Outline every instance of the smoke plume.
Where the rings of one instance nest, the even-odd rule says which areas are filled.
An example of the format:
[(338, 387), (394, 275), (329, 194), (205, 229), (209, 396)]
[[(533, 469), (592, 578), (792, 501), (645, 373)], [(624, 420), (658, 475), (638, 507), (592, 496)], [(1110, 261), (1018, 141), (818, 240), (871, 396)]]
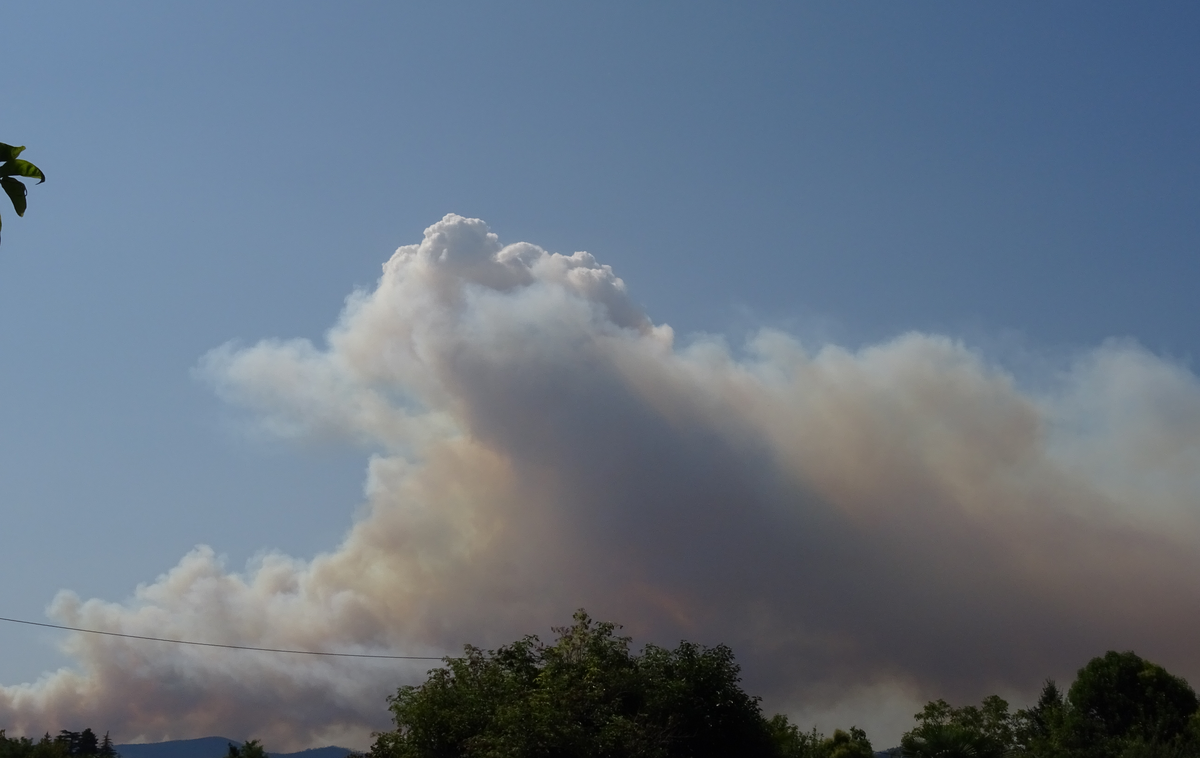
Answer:
[[(1027, 695), (1048, 675), (1064, 676), (1107, 649), (1132, 649), (1195, 681), (1200, 679), (1200, 498), (1200, 383), (1189, 371), (1124, 342), (1090, 350), (1035, 394), (961, 341), (914, 332), (862, 349), (807, 347), (788, 334), (764, 329), (734, 350), (716, 337), (677, 344), (670, 326), (655, 323), (631, 300), (621, 279), (587, 253), (552, 254), (526, 242), (504, 246), (482, 221), (448, 215), (387, 261), (375, 290), (354, 292), (323, 346), (297, 339), (216, 348), (199, 367), (223, 397), (280, 437), (337, 437), (371, 450), (364, 512), (337, 547), (308, 561), (271, 553), (234, 572), (201, 546), (122, 605), (60, 593), (50, 615), (64, 624), (144, 635), (282, 648), (437, 655), (459, 651), (465, 641), (491, 647), (566, 622), (576, 607), (621, 623), (639, 641), (729, 643), (738, 655), (749, 691), (764, 695), (767, 709), (892, 730), (927, 697), (970, 700), (994, 692)], [(171, 646), (76, 634), (65, 645), (78, 664), (34, 683), (0, 689), (0, 720), (13, 734), (81, 723), (103, 725), (122, 740), (224, 735), (262, 737), (273, 750), (339, 742), (364, 747), (370, 731), (388, 726), (384, 696), (420, 678), (431, 664), (316, 659)]]

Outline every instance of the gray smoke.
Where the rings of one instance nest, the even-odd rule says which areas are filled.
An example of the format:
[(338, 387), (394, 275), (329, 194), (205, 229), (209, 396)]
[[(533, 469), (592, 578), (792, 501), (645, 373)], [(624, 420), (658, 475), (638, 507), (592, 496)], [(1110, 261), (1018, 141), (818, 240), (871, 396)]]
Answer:
[[(449, 215), (392, 257), (374, 291), (354, 293), (323, 347), (299, 340), (220, 347), (200, 365), (222, 396), (280, 437), (337, 437), (378, 450), (368, 465), (367, 510), (336, 549), (307, 561), (271, 554), (241, 572), (230, 571), (202, 546), (124, 605), (60, 594), (50, 613), (70, 625), (267, 647), (443, 654), (467, 642), (494, 646), (566, 621), (576, 607), (622, 623), (638, 641), (729, 643), (740, 657), (749, 690), (765, 695), (767, 708), (842, 725), (858, 722), (887, 743), (925, 698), (975, 699), (995, 691), (1025, 697), (1048, 675), (1067, 676), (1095, 653), (1131, 648), (1194, 680), (1200, 679), (1200, 654), (1191, 637), (1200, 616), (1200, 383), (1190, 372), (1127, 343), (1108, 343), (1081, 357), (1042, 394), (1024, 392), (1010, 375), (958, 341), (917, 332), (856, 351), (831, 346), (809, 349), (787, 334), (763, 329), (735, 353), (717, 338), (677, 346), (670, 326), (654, 324), (630, 299), (621, 280), (587, 253), (558, 256), (526, 243), (503, 246), (482, 221)], [(387, 728), (384, 695), (421, 678), (427, 666), (316, 660), (171, 647), (79, 635), (66, 643), (78, 666), (0, 692), (0, 718), (14, 733), (65, 723), (103, 724), (122, 740), (224, 735), (262, 737), (275, 750), (336, 741), (365, 747), (371, 729)]]

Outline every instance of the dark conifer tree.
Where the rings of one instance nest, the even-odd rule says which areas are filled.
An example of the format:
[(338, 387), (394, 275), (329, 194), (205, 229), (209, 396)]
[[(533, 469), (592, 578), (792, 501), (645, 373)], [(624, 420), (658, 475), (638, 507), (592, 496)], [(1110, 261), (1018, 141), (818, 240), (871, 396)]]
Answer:
[(85, 728), (79, 735), (78, 742), (75, 749), (74, 755), (87, 756), (95, 756), (98, 752), (98, 739), (91, 728)]
[(103, 758), (119, 758), (119, 755), (114, 747), (108, 731), (107, 730), (100, 743), (97, 755)]

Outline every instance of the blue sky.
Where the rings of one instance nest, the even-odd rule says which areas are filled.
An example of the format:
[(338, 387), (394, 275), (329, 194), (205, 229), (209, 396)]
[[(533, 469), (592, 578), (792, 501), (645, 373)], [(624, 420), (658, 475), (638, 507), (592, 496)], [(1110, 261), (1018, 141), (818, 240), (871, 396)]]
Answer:
[[(121, 602), (203, 542), (236, 568), (264, 549), (306, 558), (336, 546), (361, 508), (365, 449), (323, 439), (283, 443), (253, 431), (197, 368), (212, 348), (276, 337), (321, 340), (354, 288), (373, 288), (383, 261), (448, 212), (485, 220), (504, 243), (526, 240), (553, 252), (589, 251), (626, 282), (631, 299), (686, 344), (695, 333), (723, 334), (735, 346), (760, 326), (780, 327), (811, 344), (868, 345), (914, 330), (961, 338), (1019, 373), (1125, 337), (1190, 372), (1200, 345), (1195, 309), (1200, 231), (1200, 9), (1188, 3), (810, 4), (326, 4), (42, 4), (9, 9), (3, 142), (24, 144), (49, 181), (31, 189), (26, 218), (5, 210), (0, 262), (0, 435), (1, 615), (41, 621), (57, 590)], [(65, 662), (52, 633), (0, 626), (0, 683), (21, 683)]]

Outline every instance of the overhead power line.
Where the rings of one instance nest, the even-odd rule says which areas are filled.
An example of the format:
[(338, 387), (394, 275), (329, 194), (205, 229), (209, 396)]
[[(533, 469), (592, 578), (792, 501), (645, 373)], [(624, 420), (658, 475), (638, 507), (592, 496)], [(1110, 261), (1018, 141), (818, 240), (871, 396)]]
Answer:
[(75, 627), (10, 618), (0, 617), (0, 622), (6, 622), (62, 630), (132, 639), (185, 645), (286, 654), (355, 658), (404, 660), (443, 660), (444, 657), (330, 652), (270, 648), (163, 638)]

